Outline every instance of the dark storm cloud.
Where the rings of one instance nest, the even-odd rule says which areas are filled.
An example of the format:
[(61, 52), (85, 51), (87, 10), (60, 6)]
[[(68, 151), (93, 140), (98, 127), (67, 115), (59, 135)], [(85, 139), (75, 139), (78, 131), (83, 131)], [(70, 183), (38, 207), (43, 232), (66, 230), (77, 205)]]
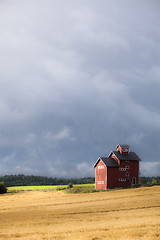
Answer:
[(0, 46), (0, 151), (0, 174), (16, 173), (35, 174), (66, 177), (81, 177), (94, 175), (93, 164), (100, 155), (107, 155), (114, 149), (118, 143), (126, 143), (131, 146), (131, 150), (136, 151), (142, 159), (141, 172), (146, 175), (159, 175), (160, 161), (158, 152), (160, 128), (160, 110), (159, 106), (160, 98), (159, 94), (160, 88), (160, 28), (159, 11), (160, 5), (158, 1), (100, 1), (51, 1), (16, 1), (0, 2), (0, 27), (1, 31)]

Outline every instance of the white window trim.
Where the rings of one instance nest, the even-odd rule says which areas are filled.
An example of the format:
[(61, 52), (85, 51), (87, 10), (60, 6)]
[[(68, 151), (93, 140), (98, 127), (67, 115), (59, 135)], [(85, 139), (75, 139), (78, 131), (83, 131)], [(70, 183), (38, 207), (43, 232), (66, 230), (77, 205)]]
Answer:
[(98, 169), (104, 169), (104, 167), (105, 166), (102, 165), (98, 166)]
[(96, 183), (100, 184), (104, 184), (104, 181), (99, 181)]
[(126, 178), (119, 178), (118, 181), (126, 181)]
[(126, 168), (119, 168), (119, 171), (126, 171)]

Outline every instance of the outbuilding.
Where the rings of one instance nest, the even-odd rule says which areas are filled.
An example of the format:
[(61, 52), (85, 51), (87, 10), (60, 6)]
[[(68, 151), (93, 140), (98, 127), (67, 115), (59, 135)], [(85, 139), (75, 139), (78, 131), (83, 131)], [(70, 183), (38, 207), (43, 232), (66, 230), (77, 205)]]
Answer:
[(130, 148), (128, 145), (122, 144), (118, 144), (117, 147), (117, 151), (112, 151), (109, 155), (108, 157), (99, 157), (94, 166), (95, 170), (95, 188), (98, 189), (105, 189), (124, 188), (128, 188), (139, 183), (139, 161), (142, 161), (141, 160), (135, 152), (130, 152)]

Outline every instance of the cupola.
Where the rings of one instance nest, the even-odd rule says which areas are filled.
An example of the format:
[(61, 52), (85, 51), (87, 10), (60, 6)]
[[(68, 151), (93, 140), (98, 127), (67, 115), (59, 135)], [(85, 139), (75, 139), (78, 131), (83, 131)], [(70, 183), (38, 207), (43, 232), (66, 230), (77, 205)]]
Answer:
[(122, 154), (129, 154), (129, 149), (130, 149), (129, 145), (122, 144), (118, 144), (117, 147), (117, 151)]

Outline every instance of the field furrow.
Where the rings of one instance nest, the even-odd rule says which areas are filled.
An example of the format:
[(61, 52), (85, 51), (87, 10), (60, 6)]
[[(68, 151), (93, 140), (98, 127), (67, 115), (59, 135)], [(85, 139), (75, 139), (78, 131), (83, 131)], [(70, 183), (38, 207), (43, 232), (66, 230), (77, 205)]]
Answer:
[(22, 192), (12, 194), (0, 195), (0, 239), (9, 239), (13, 240), (17, 239), (24, 240), (31, 240), (35, 239), (42, 240), (70, 240), (79, 240), (83, 239), (84, 240), (123, 239), (134, 240), (138, 239), (142, 240), (151, 239), (151, 240), (160, 239), (160, 187), (158, 186), (148, 188), (129, 189), (95, 193), (79, 194), (67, 194), (61, 191), (52, 191), (44, 192), (40, 191)]

